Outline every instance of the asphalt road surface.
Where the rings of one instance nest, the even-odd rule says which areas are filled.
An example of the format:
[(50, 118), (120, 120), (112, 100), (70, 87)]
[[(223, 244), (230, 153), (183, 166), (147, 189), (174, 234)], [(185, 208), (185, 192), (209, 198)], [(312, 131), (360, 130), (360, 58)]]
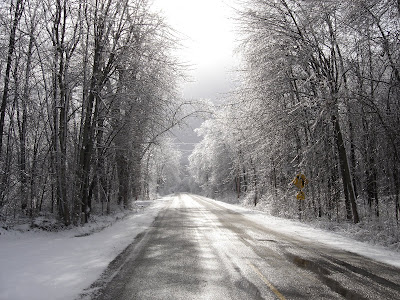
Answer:
[(248, 219), (243, 215), (225, 208), (202, 197), (185, 194), (181, 194), (171, 198), (166, 208), (158, 215), (151, 228), (141, 235), (111, 264), (101, 280), (97, 284), (97, 294), (92, 298), (101, 300), (136, 299), (290, 299), (400, 299), (400, 270), (348, 252), (332, 249), (314, 242), (309, 242), (275, 232)]

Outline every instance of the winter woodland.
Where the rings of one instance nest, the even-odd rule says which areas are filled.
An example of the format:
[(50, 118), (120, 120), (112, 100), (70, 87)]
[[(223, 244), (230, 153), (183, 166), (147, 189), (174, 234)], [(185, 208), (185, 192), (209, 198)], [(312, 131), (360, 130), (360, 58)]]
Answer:
[[(209, 196), (235, 195), (249, 203), (267, 207), (273, 214), (293, 218), (370, 224), (378, 234), (383, 230), (395, 240), (398, 235), (400, 207), (399, 197), (400, 187), (400, 134), (400, 1), (383, 0), (320, 1), (276, 0), (243, 0), (237, 16), (240, 45), (238, 49), (245, 63), (239, 72), (240, 88), (230, 94), (226, 104), (215, 108), (214, 118), (206, 121), (197, 132), (204, 138), (190, 157), (190, 170), (196, 181)], [(292, 183), (293, 178), (301, 172), (310, 182), (304, 189), (306, 200), (296, 200), (297, 189)]]
[[(197, 131), (203, 138), (190, 156), (190, 174), (203, 193), (213, 197), (235, 197), (254, 205), (267, 207), (274, 215), (311, 220), (323, 219), (335, 222), (371, 224), (395, 236), (399, 229), (400, 194), (400, 1), (392, 0), (238, 0), (236, 17), (238, 44), (237, 51), (243, 63), (237, 74), (237, 88), (227, 95), (222, 105), (201, 108), (214, 113)], [(0, 61), (1, 82), (0, 141), (0, 221), (8, 223), (21, 217), (33, 218), (45, 214), (56, 216), (66, 225), (88, 222), (92, 213), (107, 214), (117, 205), (128, 208), (132, 199), (147, 198), (180, 183), (180, 154), (167, 134), (188, 115), (187, 104), (179, 95), (178, 83), (183, 74), (182, 64), (173, 55), (178, 42), (174, 33), (157, 13), (152, 12), (148, 0), (3, 0), (0, 9), (1, 52)], [(310, 183), (304, 188), (305, 200), (297, 200), (292, 180), (299, 173), (305, 174)]]
[(0, 13), (1, 47), (1, 83), (2, 87), (0, 133), (0, 208), (2, 221), (8, 222), (21, 216), (35, 217), (44, 214), (56, 214), (65, 225), (87, 223), (91, 213), (109, 213), (113, 204), (128, 207), (132, 198), (148, 197), (150, 190), (163, 183), (162, 170), (179, 161), (179, 153), (175, 150), (165, 133), (181, 121), (185, 104), (177, 97), (176, 82), (181, 76), (182, 69), (172, 54), (176, 43), (174, 35), (159, 15), (152, 13), (147, 0), (50, 0), (46, 1), (26, 0), (2, 1)]

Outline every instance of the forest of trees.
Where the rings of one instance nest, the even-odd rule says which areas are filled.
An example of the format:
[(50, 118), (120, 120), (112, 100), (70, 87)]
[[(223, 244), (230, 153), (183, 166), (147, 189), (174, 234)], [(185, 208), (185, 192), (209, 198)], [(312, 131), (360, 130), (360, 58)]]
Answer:
[(66, 225), (87, 222), (92, 212), (108, 213), (113, 204), (128, 208), (131, 199), (148, 196), (165, 182), (164, 170), (171, 160), (179, 161), (179, 155), (164, 133), (179, 123), (185, 104), (177, 98), (176, 82), (182, 75), (182, 69), (172, 54), (176, 44), (175, 38), (161, 17), (150, 10), (149, 0), (3, 0), (0, 9), (0, 30), (2, 38), (0, 48), (0, 88), (1, 92), (0, 131), (0, 221), (6, 222), (19, 216), (34, 217), (43, 213), (56, 215)]
[[(244, 63), (240, 72), (241, 86), (229, 96), (229, 104), (215, 108), (214, 117), (203, 124), (198, 133), (204, 138), (190, 157), (190, 169), (197, 182), (209, 196), (235, 195), (255, 205), (267, 205), (274, 214), (289, 217), (302, 217), (309, 220), (324, 219), (340, 222), (368, 223), (378, 220), (394, 232), (398, 230), (400, 207), (400, 23), (400, 1), (392, 0), (243, 0), (237, 19), (241, 39), (238, 51), (243, 55)], [(306, 200), (296, 200), (297, 188), (291, 183), (297, 173), (304, 173), (310, 182), (305, 189)]]
[[(360, 223), (380, 220), (394, 231), (399, 226), (400, 210), (400, 0), (240, 0), (237, 21), (240, 43), (238, 50), (244, 63), (238, 74), (240, 87), (228, 95), (228, 103), (214, 108), (213, 117), (205, 122), (198, 131), (203, 138), (190, 157), (190, 173), (208, 196), (234, 195), (251, 203), (268, 206), (275, 215)], [(0, 92), (0, 222), (52, 213), (66, 225), (87, 222), (92, 213), (109, 213), (113, 206), (129, 207), (131, 199), (144, 198), (178, 183), (180, 154), (166, 134), (184, 118), (186, 103), (178, 97), (177, 83), (182, 76), (182, 67), (173, 55), (176, 45), (176, 38), (161, 16), (151, 11), (149, 0), (10, 0), (0, 2)], [(299, 173), (304, 173), (310, 182), (305, 189), (306, 199), (298, 201), (292, 179)]]

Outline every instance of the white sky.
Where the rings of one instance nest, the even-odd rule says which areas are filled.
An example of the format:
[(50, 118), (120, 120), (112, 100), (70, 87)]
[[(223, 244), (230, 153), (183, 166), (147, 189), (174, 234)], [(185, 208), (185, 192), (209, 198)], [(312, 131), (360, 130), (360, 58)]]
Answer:
[[(182, 92), (181, 96), (185, 99), (191, 100), (208, 99), (216, 103), (221, 101), (226, 93), (234, 88), (233, 71), (237, 63), (237, 59), (234, 55), (235, 45), (235, 25), (233, 19), (235, 11), (231, 8), (235, 0), (153, 0), (153, 9), (165, 17), (166, 21), (177, 33), (182, 46), (177, 54), (181, 62), (189, 65), (188, 80), (181, 85)], [(187, 120), (189, 126), (173, 132), (178, 149), (182, 151), (182, 164), (187, 166), (189, 156), (195, 145), (200, 139), (193, 130), (201, 124), (202, 120), (198, 119)]]
[(185, 98), (213, 98), (218, 96), (211, 94), (217, 94), (221, 92), (226, 92), (226, 85), (230, 72), (233, 68), (235, 61), (233, 54), (235, 41), (234, 34), (234, 25), (232, 20), (233, 12), (231, 7), (227, 4), (233, 0), (154, 0), (153, 8), (157, 11), (160, 11), (165, 16), (166, 20), (175, 30), (179, 32), (182, 38), (183, 49), (178, 54), (182, 61), (191, 65), (192, 70), (190, 74), (193, 78), (194, 83), (189, 83), (185, 85), (183, 90)]

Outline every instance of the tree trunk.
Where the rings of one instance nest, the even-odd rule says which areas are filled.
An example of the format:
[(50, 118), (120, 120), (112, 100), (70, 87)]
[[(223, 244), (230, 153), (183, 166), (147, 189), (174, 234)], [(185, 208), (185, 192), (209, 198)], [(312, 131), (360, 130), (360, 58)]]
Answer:
[(94, 48), (92, 73), (90, 81), (89, 95), (84, 100), (82, 117), (83, 119), (80, 135), (80, 146), (78, 157), (76, 186), (79, 191), (74, 203), (74, 224), (78, 224), (83, 213), (86, 223), (90, 213), (90, 175), (92, 164), (92, 159), (95, 140), (95, 127), (99, 113), (99, 108), (101, 100), (100, 96), (103, 89), (105, 80), (111, 71), (116, 53), (110, 53), (106, 68), (104, 65), (104, 47), (107, 43), (106, 39), (110, 33), (110, 27), (106, 31), (105, 25), (109, 23), (107, 19), (112, 0), (107, 0), (107, 2), (100, 4), (96, 2), (94, 14), (95, 18), (94, 23)]
[[(31, 71), (32, 54), (34, 42), (34, 27), (32, 23), (31, 27), (29, 44), (28, 47), (27, 60), (25, 72), (24, 86), (23, 95), (21, 101), (22, 110), (18, 109), (17, 114), (19, 132), (20, 152), (20, 170), (21, 192), (21, 197), (22, 201), (21, 205), (21, 209), (24, 210), (27, 208), (28, 198), (28, 177), (27, 173), (26, 150), (27, 121), (27, 104), (29, 100), (29, 79)], [(33, 210), (32, 203), (31, 203), (31, 214)], [(20, 118), (20, 113), (23, 115)]]
[(348, 163), (346, 151), (338, 119), (337, 119), (336, 115), (332, 115), (332, 120), (334, 127), (338, 153), (339, 155), (340, 168), (342, 177), (344, 193), (346, 198), (346, 193), (351, 205), (351, 209), (354, 223), (359, 223), (359, 217), (354, 192), (353, 186)]
[(400, 187), (399, 176), (398, 167), (396, 163), (397, 162), (395, 158), (394, 162), (395, 162), (393, 166), (393, 174), (394, 188), (395, 198), (394, 196), (395, 206), (395, 215), (397, 223), (399, 223), (400, 209), (400, 199), (399, 201)]
[[(21, 17), (23, 12), (23, 0), (17, 0), (15, 7), (14, 16), (10, 33), (9, 39), (7, 61), (6, 65), (6, 69), (4, 77), (3, 93), (0, 108), (0, 168), (2, 172), (0, 179), (1, 180), (0, 187), (0, 207), (2, 207), (4, 202), (6, 186), (9, 176), (9, 158), (7, 157), (3, 161), (3, 136), (5, 124), (5, 118), (7, 106), (9, 90), (10, 76), (15, 46), (16, 36), (16, 31)], [(6, 155), (10, 154), (8, 147), (9, 143), (7, 143), (7, 151)], [(11, 1), (11, 5), (13, 5), (13, 1)]]
[(74, 225), (78, 225), (81, 220), (81, 215), (83, 212), (86, 220), (89, 213), (88, 200), (89, 202), (89, 184), (92, 154), (94, 145), (94, 124), (97, 120), (98, 112), (98, 105), (94, 102), (97, 102), (99, 94), (102, 88), (101, 81), (101, 75), (100, 64), (102, 48), (100, 37), (96, 37), (94, 58), (89, 93), (84, 105), (84, 112), (83, 116), (84, 120), (82, 124), (83, 128), (81, 128), (81, 142), (77, 167), (77, 182), (78, 194), (76, 197), (74, 204), (74, 215), (73, 219)]
[[(0, 162), (2, 158), (3, 133), (5, 122), (5, 116), (8, 98), (9, 89), (10, 75), (12, 63), (12, 57), (14, 53), (16, 37), (16, 31), (21, 17), (23, 12), (23, 0), (18, 0), (15, 4), (15, 8), (13, 21), (10, 34), (9, 40), (7, 60), (6, 70), (4, 78), (4, 84), (3, 91), (2, 100), (0, 108)], [(13, 4), (13, 1), (10, 2)]]
[(65, 1), (61, 6), (61, 1), (57, 0), (56, 7), (57, 8), (53, 25), (54, 35), (53, 40), (55, 68), (54, 89), (54, 112), (55, 116), (54, 121), (55, 130), (54, 135), (56, 163), (57, 190), (58, 202), (61, 215), (66, 226), (70, 225), (71, 221), (67, 195), (67, 137), (68, 127), (67, 120), (69, 97), (67, 89), (68, 89), (65, 77), (66, 77), (68, 70), (68, 56), (66, 52), (66, 45), (64, 40), (66, 32), (67, 10)]
[[(89, 195), (89, 185), (91, 165), (91, 161), (94, 143), (93, 139), (94, 131), (92, 120), (96, 120), (96, 116), (92, 116), (93, 112), (95, 98), (94, 91), (97, 87), (95, 78), (92, 78), (92, 83), (86, 107), (85, 120), (83, 125), (84, 127), (82, 133), (82, 144), (79, 153), (79, 158), (77, 168), (77, 186), (79, 187), (78, 194), (75, 200), (74, 207), (74, 225), (78, 225), (81, 220), (81, 213), (85, 214), (85, 222), (87, 221), (87, 217), (90, 212), (88, 207)], [(92, 73), (97, 75), (97, 71), (94, 66), (95, 72)]]
[(117, 150), (116, 157), (116, 161), (117, 167), (119, 188), (118, 191), (118, 204), (120, 205), (122, 204), (124, 208), (127, 208), (129, 203), (129, 178), (130, 180), (129, 172), (130, 174), (129, 167), (129, 163), (126, 156), (126, 151), (122, 150)]
[[(142, 177), (141, 162), (142, 155), (140, 139), (140, 140), (136, 142), (133, 146), (132, 151), (132, 159), (131, 166), (132, 164), (131, 177), (131, 187), (132, 195), (133, 199), (138, 200), (140, 193), (140, 182)], [(129, 203), (124, 204), (128, 207)]]
[(97, 191), (99, 201), (103, 204), (107, 202), (107, 187), (105, 158), (106, 150), (103, 139), (104, 133), (104, 120), (103, 113), (104, 108), (101, 102), (100, 114), (99, 119), (97, 123), (98, 130), (97, 137), (97, 165), (96, 172), (95, 176), (97, 181), (96, 183), (98, 192)]

